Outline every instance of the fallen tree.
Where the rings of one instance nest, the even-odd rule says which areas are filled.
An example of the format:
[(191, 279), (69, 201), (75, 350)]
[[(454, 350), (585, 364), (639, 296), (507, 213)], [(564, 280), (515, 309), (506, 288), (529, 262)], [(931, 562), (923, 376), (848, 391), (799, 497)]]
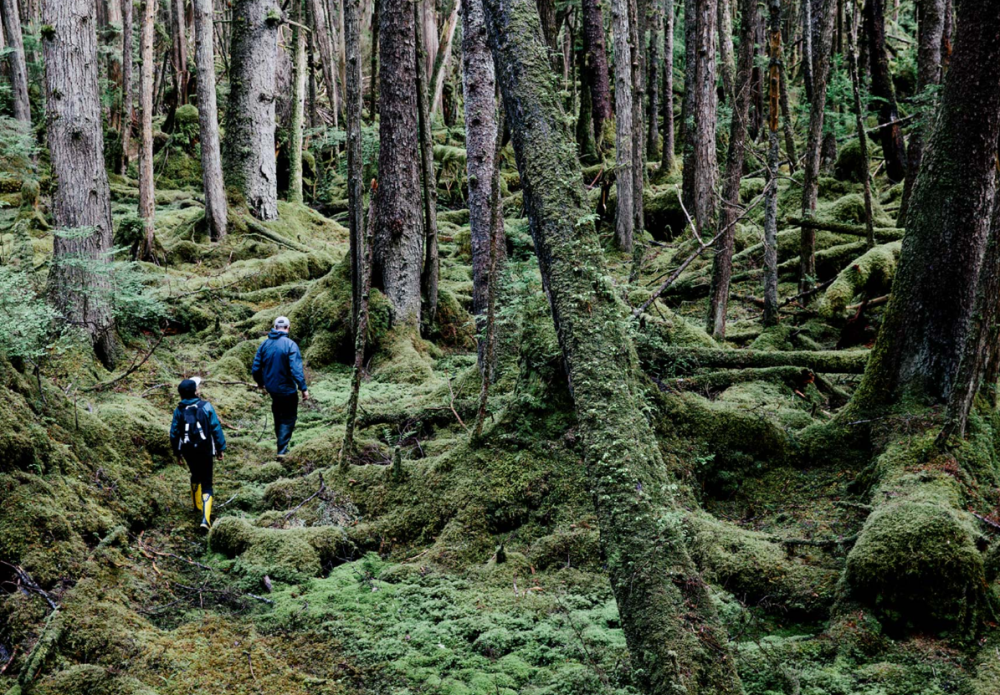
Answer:
[(702, 348), (667, 348), (654, 351), (640, 341), (638, 345), (640, 357), (647, 370), (661, 372), (683, 372), (701, 368), (720, 368), (731, 369), (793, 367), (804, 368), (822, 373), (863, 374), (868, 358), (868, 350), (834, 351), (768, 351)]

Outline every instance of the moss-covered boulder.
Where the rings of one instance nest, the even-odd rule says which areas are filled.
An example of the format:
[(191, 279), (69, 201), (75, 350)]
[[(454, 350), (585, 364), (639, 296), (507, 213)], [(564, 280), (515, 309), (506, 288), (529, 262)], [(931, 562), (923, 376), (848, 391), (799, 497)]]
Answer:
[(859, 140), (855, 138), (850, 140), (843, 145), (838, 153), (834, 168), (834, 175), (837, 179), (845, 181), (858, 182), (863, 181), (864, 167)]

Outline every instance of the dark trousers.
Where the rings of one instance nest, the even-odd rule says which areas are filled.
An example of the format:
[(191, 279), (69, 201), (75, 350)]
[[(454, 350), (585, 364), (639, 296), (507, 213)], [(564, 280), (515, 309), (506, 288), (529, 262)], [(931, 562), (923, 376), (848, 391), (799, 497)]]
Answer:
[(198, 485), (200, 484), (203, 492), (209, 492), (213, 490), (213, 466), (214, 460), (212, 454), (208, 454), (204, 456), (185, 456), (185, 460), (188, 466), (190, 473), (190, 480), (192, 485)]
[(272, 403), (271, 408), (274, 421), (275, 433), (277, 441), (277, 455), (283, 455), (287, 453), (290, 441), (296, 425), (299, 399), (298, 392), (289, 395), (271, 394)]

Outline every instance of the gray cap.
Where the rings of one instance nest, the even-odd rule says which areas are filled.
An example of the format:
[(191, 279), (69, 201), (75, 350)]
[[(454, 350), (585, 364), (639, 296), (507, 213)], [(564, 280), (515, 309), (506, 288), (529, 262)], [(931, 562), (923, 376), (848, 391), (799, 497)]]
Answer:
[(290, 322), (288, 318), (284, 316), (280, 316), (275, 319), (273, 326), (276, 329), (286, 329), (290, 327)]

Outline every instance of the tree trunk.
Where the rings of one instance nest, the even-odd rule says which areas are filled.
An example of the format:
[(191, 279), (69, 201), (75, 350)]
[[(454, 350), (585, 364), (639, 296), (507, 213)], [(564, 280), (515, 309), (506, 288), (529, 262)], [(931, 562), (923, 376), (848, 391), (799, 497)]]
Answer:
[(272, 220), (278, 217), (275, 148), (275, 80), (277, 65), (277, 30), (282, 18), (276, 0), (236, 0), (233, 7), (231, 51), (231, 85), (226, 118), (226, 135), (222, 151), (227, 185), (241, 194), (250, 213), (259, 220)]
[[(803, 56), (802, 60), (803, 78), (806, 100), (812, 103), (814, 94), (813, 83), (814, 64), (813, 35), (814, 19), (812, 15), (812, 0), (802, 0), (803, 16)], [(821, 51), (821, 60), (825, 59)]]
[[(917, 94), (925, 92), (931, 86), (940, 84), (941, 76), (941, 51), (944, 28), (945, 0), (920, 0), (917, 67)], [(912, 131), (907, 156), (907, 169), (903, 193), (897, 218), (897, 226), (905, 227), (912, 189), (919, 171), (923, 155), (924, 145), (924, 134), (934, 116), (934, 110), (931, 103), (924, 103), (925, 115)]]
[(421, 296), (420, 280), (423, 263), (423, 231), (421, 210), (419, 126), (416, 81), (415, 20), (408, 0), (382, 0), (380, 11), (380, 61), (379, 192), (377, 199), (373, 280), (385, 292), (390, 304), (393, 324), (416, 327), (420, 324)]
[(585, 55), (584, 59), (591, 91), (591, 101), (595, 142), (599, 152), (604, 153), (604, 123), (612, 114), (607, 58), (605, 43), (603, 19), (599, 0), (581, 0), (581, 12)]
[[(866, 129), (860, 93), (859, 77), (857, 67), (856, 39), (857, 35), (857, 22), (853, 20), (849, 35), (848, 63), (852, 89), (861, 161), (865, 210), (866, 238), (868, 249), (873, 248), (875, 244), (873, 221), (873, 210), (870, 167)], [(852, 17), (857, 13), (852, 11)]]
[[(423, 219), (425, 235), (425, 254), (421, 280), (421, 288), (426, 304), (425, 322), (428, 327), (432, 326), (436, 318), (440, 266), (439, 266), (436, 211), (437, 201), (437, 185), (434, 164), (433, 143), (430, 116), (431, 110), (429, 100), (430, 94), (421, 40), (421, 33), (418, 24), (415, 32), (416, 56), (415, 70), (417, 78), (416, 82), (420, 147), (421, 152), (420, 162), (422, 185)], [(419, 15), (415, 4), (414, 15), (415, 24)]]
[(871, 82), (870, 89), (873, 98), (877, 101), (879, 110), (879, 135), (885, 160), (886, 175), (892, 183), (903, 181), (906, 174), (906, 153), (895, 95), (886, 49), (886, 33), (883, 0), (865, 0), (865, 29), (868, 40)]
[[(306, 60), (305, 31), (298, 26), (292, 25), (292, 46), (294, 53), (291, 104), (291, 117), (289, 129), (289, 178), (288, 201), (294, 203), (303, 204), (303, 140), (306, 90)], [(306, 0), (292, 0), (294, 21), (304, 23), (305, 9), (302, 4)]]
[(212, 0), (193, 0), (193, 9), (196, 40), (195, 60), (196, 64), (201, 156), (205, 202), (205, 221), (213, 241), (220, 241), (226, 236), (228, 212), (222, 172), (216, 91), (213, 22), (214, 9)]
[(52, 212), (56, 227), (72, 234), (54, 236), (53, 264), (49, 274), (49, 285), (53, 300), (69, 324), (84, 330), (92, 340), (97, 358), (110, 370), (114, 367), (120, 351), (111, 310), (111, 288), (105, 265), (109, 264), (113, 233), (109, 187), (103, 154), (103, 139), (98, 72), (98, 59), (94, 4), (89, 0), (43, 0), (42, 13), (46, 28), (43, 34), (48, 122), (47, 133), (55, 189), (52, 197)]
[(442, 29), (442, 34), (434, 62), (430, 80), (428, 94), (431, 98), (429, 106), (431, 114), (441, 108), (441, 104), (444, 81), (444, 75), (448, 66), (452, 50), (452, 43), (457, 23), (460, 0), (452, 0), (453, 8)]
[(780, 161), (779, 138), (780, 102), (780, 70), (782, 47), (780, 20), (781, 9), (780, 0), (769, 0), (769, 101), (767, 178), (765, 198), (764, 243), (764, 296), (763, 321), (764, 326), (775, 326), (778, 322), (778, 309), (777, 226), (778, 177)]
[(715, 188), (718, 176), (716, 146), (716, 128), (717, 95), (716, 88), (715, 39), (717, 11), (715, 0), (696, 0), (697, 9), (696, 58), (694, 86), (696, 93), (692, 115), (694, 122), (692, 134), (693, 144), (694, 181), (692, 210), (699, 233), (703, 236), (715, 226), (716, 210)]
[(121, 141), (121, 157), (119, 174), (125, 175), (128, 168), (131, 143), (133, 116), (133, 91), (132, 87), (133, 75), (133, 0), (120, 0), (122, 7), (123, 40), (122, 49), (122, 85)]
[(740, 86), (734, 95), (726, 169), (718, 229), (722, 234), (716, 242), (716, 251), (713, 259), (712, 286), (707, 330), (719, 341), (725, 337), (726, 315), (731, 277), (736, 223), (740, 209), (739, 193), (745, 158), (748, 116), (751, 94), (750, 78), (755, 54), (754, 39), (757, 21), (757, 0), (740, 0), (740, 43), (736, 83)]
[(311, 3), (316, 42), (319, 52), (323, 78), (327, 92), (327, 96), (332, 110), (336, 112), (338, 104), (333, 53), (333, 45), (330, 37), (329, 20), (327, 16), (325, 2), (321, 0), (310, 0)]
[(175, 90), (177, 106), (186, 104), (188, 100), (188, 90), (189, 76), (187, 64), (187, 43), (185, 29), (184, 0), (171, 0), (171, 28), (173, 43), (172, 55), (173, 79), (173, 86)]
[(646, 0), (629, 0), (629, 42), (633, 49), (631, 56), (632, 114), (632, 141), (633, 211), (632, 242), (622, 248), (633, 251), (633, 267), (631, 281), (637, 280), (643, 256), (644, 208), (643, 194), (645, 181), (645, 153), (643, 96), (644, 90), (644, 43), (646, 16)]
[(978, 273), (985, 245), (995, 186), (995, 155), (1000, 127), (1000, 42), (995, 40), (1000, 27), (1000, 4), (986, 0), (967, 0), (959, 5), (960, 29), (951, 66), (944, 81), (940, 110), (915, 186), (893, 290), (873, 352), (870, 365), (852, 400), (853, 409), (862, 411), (893, 403), (907, 396), (922, 397), (941, 404), (951, 393), (975, 297)]
[(659, 90), (660, 84), (659, 71), (661, 66), (660, 53), (660, 44), (663, 27), (663, 7), (665, 0), (651, 0), (650, 10), (651, 16), (649, 38), (649, 49), (647, 65), (647, 92), (648, 98), (646, 116), (646, 155), (648, 159), (655, 160), (659, 155), (659, 130), (658, 126), (659, 106)]
[(14, 116), (17, 120), (30, 125), (31, 120), (30, 105), (28, 94), (28, 79), (18, 5), (17, 0), (1, 0), (0, 5), (4, 32), (6, 37), (11, 84)]
[(142, 255), (148, 255), (154, 247), (154, 204), (153, 137), (152, 127), (154, 74), (155, 64), (153, 51), (155, 32), (156, 0), (140, 0), (140, 64), (139, 107), (140, 137), (138, 171), (138, 184), (139, 190), (138, 215), (144, 221), (145, 231)]
[[(361, 131), (362, 125), (362, 100), (363, 84), (361, 16), (360, 0), (344, 0), (345, 38), (345, 120), (346, 130), (349, 241), (352, 285), (352, 330), (357, 340), (361, 304), (361, 299), (364, 294), (363, 278), (366, 265), (363, 259), (367, 249), (371, 248), (372, 226), (368, 228), (369, 240), (365, 245), (363, 186), (363, 155)], [(370, 270), (371, 263), (369, 259), (367, 266)], [(373, 200), (369, 204), (374, 209)]]
[(535, 12), (529, 11), (531, 0), (485, 0), (486, 19), (524, 192), (524, 200), (543, 280), (549, 298), (584, 446), (584, 457), (600, 524), (601, 538), (639, 689), (651, 693), (739, 693), (743, 690), (707, 589), (690, 559), (668, 487), (663, 460), (642, 409), (643, 385), (626, 318), (628, 311), (609, 283), (576, 162), (574, 145), (564, 132), (559, 97), (551, 91), (551, 75)]
[(664, 21), (664, 52), (662, 102), (662, 132), (660, 173), (665, 175), (673, 170), (674, 164), (674, 129), (673, 60), (674, 6), (673, 0), (663, 0), (665, 4)]
[(373, 120), (378, 113), (379, 109), (379, 84), (378, 65), (380, 50), (379, 34), (380, 20), (380, 8), (381, 0), (372, 0), (373, 12), (371, 31), (370, 62), (370, 115)]
[(106, 0), (106, 31), (103, 45), (99, 50), (106, 52), (107, 76), (113, 95), (108, 111), (107, 124), (109, 128), (120, 132), (122, 126), (121, 121), (122, 112), (120, 99), (123, 93), (122, 77), (121, 50), (120, 46), (122, 22), (122, 9), (119, 0)]
[(953, 38), (954, 18), (953, 0), (945, 0), (944, 23), (942, 35), (941, 56), (942, 80), (950, 65), (953, 48), (952, 40)]
[(642, 194), (634, 190), (633, 155), (633, 116), (632, 47), (630, 43), (629, 8), (630, 0), (612, 0), (612, 29), (614, 45), (615, 106), (616, 132), (616, 173), (615, 177), (617, 192), (615, 239), (620, 250), (631, 252), (634, 232), (634, 206), (636, 197)]
[(689, 211), (694, 205), (694, 183), (695, 177), (693, 121), (696, 101), (697, 101), (696, 79), (697, 11), (698, 0), (683, 0), (684, 18), (685, 57), (684, 66), (684, 92), (681, 110), (680, 143), (682, 159), (682, 192), (683, 200)]
[(789, 101), (787, 74), (785, 67), (784, 61), (779, 65), (781, 85), (780, 101), (782, 124), (787, 159), (790, 173), (794, 174), (797, 169), (797, 156), (794, 138), (794, 132)]
[(462, 58), (464, 98), (465, 102), (466, 158), (469, 200), (473, 274), (473, 314), (476, 320), (478, 362), (481, 373), (486, 364), (485, 320), (488, 308), (491, 256), (492, 221), (494, 214), (491, 185), (496, 167), (495, 146), (498, 137), (496, 87), (493, 58), (487, 45), (482, 0), (466, 0), (463, 16)]
[[(336, 12), (337, 18), (335, 21), (333, 8), (336, 8), (336, 0), (333, 0), (330, 19), (332, 24), (336, 21), (339, 29), (336, 33), (335, 40), (335, 53), (336, 59), (334, 63), (336, 69), (339, 75), (339, 83), (342, 89), (346, 81), (346, 52), (343, 7), (341, 3), (340, 12)], [(339, 116), (341, 99), (340, 93), (336, 91), (336, 84), (335, 86), (335, 93), (336, 101), (334, 102), (333, 115), (334, 127), (339, 129)]]
[(717, 17), (719, 58), (719, 74), (721, 79), (723, 99), (731, 105), (735, 89), (734, 81), (736, 68), (733, 43), (732, 8), (731, 0), (718, 0), (717, 5), (718, 19)]
[[(813, 97), (810, 107), (810, 116), (803, 181), (802, 204), (802, 215), (805, 219), (813, 215), (817, 205), (819, 170), (826, 101), (827, 86), (830, 70), (830, 58), (835, 16), (836, 0), (824, 0), (819, 37), (819, 45), (815, 46), (816, 54), (813, 75)], [(811, 288), (815, 275), (815, 231), (808, 228), (802, 228), (800, 250), (800, 291), (806, 291)]]
[(589, 165), (597, 163), (601, 160), (598, 155), (598, 145), (595, 139), (592, 98), (591, 69), (587, 64), (588, 56), (584, 47), (574, 50), (576, 72), (579, 77), (579, 103), (576, 111), (575, 132), (579, 156), (582, 164)]

